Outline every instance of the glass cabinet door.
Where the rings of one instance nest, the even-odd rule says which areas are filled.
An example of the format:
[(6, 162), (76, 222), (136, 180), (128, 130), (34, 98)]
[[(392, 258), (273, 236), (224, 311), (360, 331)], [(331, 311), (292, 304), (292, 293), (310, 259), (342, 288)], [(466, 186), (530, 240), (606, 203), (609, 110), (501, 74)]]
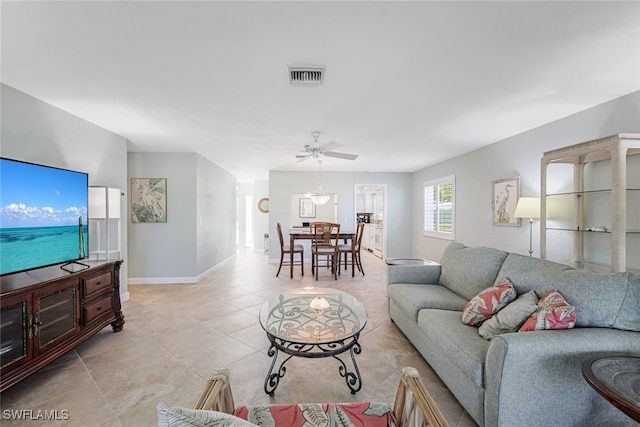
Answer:
[(77, 297), (77, 287), (75, 283), (67, 283), (49, 290), (41, 291), (39, 295), (38, 310), (34, 317), (34, 322), (37, 326), (39, 345), (39, 350), (44, 351), (47, 346), (54, 345), (57, 340), (71, 333), (75, 333), (78, 328), (77, 309), (76, 299)]
[(3, 301), (4, 305), (1, 310), (0, 321), (0, 361), (3, 373), (6, 366), (18, 364), (28, 359), (28, 341), (31, 337), (29, 332), (28, 317), (27, 311), (29, 306), (27, 297), (19, 300), (9, 301)]

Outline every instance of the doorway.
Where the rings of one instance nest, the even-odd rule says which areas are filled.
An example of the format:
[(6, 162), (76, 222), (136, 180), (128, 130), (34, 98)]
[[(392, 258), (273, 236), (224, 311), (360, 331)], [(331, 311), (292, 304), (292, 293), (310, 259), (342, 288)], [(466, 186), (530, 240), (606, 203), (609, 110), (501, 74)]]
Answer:
[(384, 258), (386, 251), (386, 229), (385, 222), (389, 220), (386, 217), (386, 184), (356, 184), (354, 193), (355, 195), (355, 214), (356, 222), (362, 222), (365, 224), (361, 247), (380, 258)]

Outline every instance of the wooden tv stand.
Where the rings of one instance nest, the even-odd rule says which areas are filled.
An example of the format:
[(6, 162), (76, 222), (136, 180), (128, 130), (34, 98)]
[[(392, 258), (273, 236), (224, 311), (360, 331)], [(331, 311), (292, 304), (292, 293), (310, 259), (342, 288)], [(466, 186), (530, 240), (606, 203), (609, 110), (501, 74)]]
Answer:
[(55, 266), (0, 277), (0, 359), (1, 363), (0, 380), (0, 393), (60, 357), (110, 324), (115, 332), (121, 331), (125, 322), (121, 308), (119, 272), (123, 260), (103, 261), (81, 261), (90, 267), (72, 265), (68, 267), (78, 271), (67, 272)]

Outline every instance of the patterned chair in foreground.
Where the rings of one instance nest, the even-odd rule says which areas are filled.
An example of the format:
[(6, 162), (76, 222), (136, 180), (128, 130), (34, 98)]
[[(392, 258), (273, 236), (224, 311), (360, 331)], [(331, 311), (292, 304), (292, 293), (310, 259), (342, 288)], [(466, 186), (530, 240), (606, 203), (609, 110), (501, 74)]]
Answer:
[(426, 389), (416, 369), (404, 367), (396, 395), (394, 407), (390, 408), (388, 404), (379, 402), (332, 403), (312, 404), (277, 404), (253, 407), (242, 406), (235, 408), (227, 369), (221, 369), (214, 372), (193, 409), (179, 408), (167, 408), (162, 403), (158, 404), (158, 427), (173, 426), (201, 426), (250, 427), (254, 426), (295, 427), (339, 427), (344, 426), (367, 427), (405, 427), (448, 426), (437, 405)]

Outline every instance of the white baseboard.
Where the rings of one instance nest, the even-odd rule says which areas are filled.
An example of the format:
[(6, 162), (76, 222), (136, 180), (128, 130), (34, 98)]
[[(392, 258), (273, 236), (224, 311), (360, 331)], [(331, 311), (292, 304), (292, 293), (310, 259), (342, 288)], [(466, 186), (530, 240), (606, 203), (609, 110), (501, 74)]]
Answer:
[(222, 261), (200, 275), (193, 277), (154, 277), (132, 278), (128, 278), (128, 283), (129, 285), (174, 284), (196, 284), (216, 269), (220, 267), (236, 256), (235, 254)]

